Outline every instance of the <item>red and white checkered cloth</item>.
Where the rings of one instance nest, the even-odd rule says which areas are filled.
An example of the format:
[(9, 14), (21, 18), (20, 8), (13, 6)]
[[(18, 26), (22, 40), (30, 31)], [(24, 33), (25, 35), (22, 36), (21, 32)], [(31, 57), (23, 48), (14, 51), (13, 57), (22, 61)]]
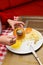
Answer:
[[(7, 52), (7, 49), (5, 45), (0, 44), (0, 65), (2, 64), (3, 60), (4, 59)], [(10, 30), (3, 30), (2, 35), (6, 35), (12, 31)]]
[[(1, 65), (4, 58), (7, 52), (7, 49), (5, 45), (0, 44), (0, 65)], [(2, 31), (2, 35), (6, 35), (12, 31), (12, 29), (7, 29), (9, 30), (4, 30)], [(17, 20), (20, 18), (18, 16), (14, 16), (14, 20), (18, 21)]]

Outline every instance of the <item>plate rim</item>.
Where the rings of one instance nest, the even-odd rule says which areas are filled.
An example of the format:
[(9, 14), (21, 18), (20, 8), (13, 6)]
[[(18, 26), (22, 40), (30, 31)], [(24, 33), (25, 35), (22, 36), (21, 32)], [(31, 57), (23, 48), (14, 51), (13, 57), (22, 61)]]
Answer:
[[(31, 53), (31, 51), (20, 53), (22, 52), (17, 52), (13, 51), (14, 49), (7, 45), (6, 44), (7, 49), (12, 52), (18, 54), (27, 54)], [(37, 42), (36, 44), (37, 48), (34, 50), (37, 51), (42, 45), (42, 43), (39, 44), (41, 45), (37, 46)], [(31, 28), (35, 30), (43, 37), (41, 33), (35, 29), (33, 28)], [(13, 32), (9, 33), (8, 35), (12, 33)], [(40, 40), (39, 39), (39, 41), (40, 41)]]

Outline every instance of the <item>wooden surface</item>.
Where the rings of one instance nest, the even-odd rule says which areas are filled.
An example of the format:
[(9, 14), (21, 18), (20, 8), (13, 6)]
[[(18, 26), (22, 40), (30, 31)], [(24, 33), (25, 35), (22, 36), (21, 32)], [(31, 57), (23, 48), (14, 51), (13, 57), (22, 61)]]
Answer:
[[(32, 55), (34, 54), (22, 55), (17, 55), (12, 53), (8, 51), (6, 56), (4, 60), (2, 65), (39, 65), (34, 56)], [(42, 47), (36, 52), (42, 63), (43, 63), (43, 47)]]
[[(9, 51), (7, 51), (7, 54), (4, 60), (2, 65), (39, 65), (39, 64), (33, 55), (33, 54), (22, 55), (18, 55), (13, 53)], [(43, 35), (43, 20), (41, 19), (42, 20), (36, 19), (32, 19), (34, 20), (31, 19), (29, 20), (28, 21), (28, 25), (27, 26), (34, 28), (41, 32)], [(38, 52), (36, 52), (42, 63), (43, 63), (43, 44), (39, 50), (36, 51)]]

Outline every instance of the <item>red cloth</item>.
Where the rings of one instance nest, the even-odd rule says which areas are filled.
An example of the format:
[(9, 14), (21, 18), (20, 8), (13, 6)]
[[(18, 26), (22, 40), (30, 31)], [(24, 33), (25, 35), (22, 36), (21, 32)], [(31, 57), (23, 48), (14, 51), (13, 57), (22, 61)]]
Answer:
[(43, 0), (38, 1), (40, 0), (37, 1), (37, 0), (33, 2), (32, 2), (19, 6), (18, 7), (9, 9), (4, 11), (5, 12), (0, 12), (0, 15), (2, 19), (2, 22), (5, 24), (7, 20), (7, 19), (11, 18), (12, 20), (14, 16), (43, 16)]
[(6, 24), (8, 18), (9, 19), (13, 19), (13, 18), (12, 14), (8, 13), (0, 12), (0, 16), (2, 20), (2, 24)]
[(3, 10), (9, 7), (9, 3), (8, 0), (0, 0), (0, 10)]
[(33, 0), (11, 0), (9, 1), (10, 3), (11, 8), (12, 7), (22, 4), (27, 2), (31, 2)]
[(8, 8), (15, 7), (17, 5), (18, 5), (28, 2), (33, 1), (31, 0), (0, 0), (0, 10), (4, 10)]

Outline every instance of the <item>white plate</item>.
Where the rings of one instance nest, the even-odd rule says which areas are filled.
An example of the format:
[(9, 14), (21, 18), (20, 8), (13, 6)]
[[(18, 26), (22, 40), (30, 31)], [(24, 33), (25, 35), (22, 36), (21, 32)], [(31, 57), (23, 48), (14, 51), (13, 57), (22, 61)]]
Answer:
[[(15, 49), (10, 46), (6, 46), (8, 50), (9, 50), (14, 53), (20, 54), (24, 54), (31, 53), (30, 47), (29, 43), (31, 43), (30, 40), (25, 40), (27, 41), (24, 41), (19, 49)], [(37, 43), (33, 45), (35, 51), (39, 49), (41, 47), (42, 43), (42, 37), (41, 33), (37, 31), (39, 35), (40, 34), (41, 35), (41, 39), (39, 39), (39, 41), (35, 42)], [(11, 35), (14, 33), (12, 32), (10, 33), (8, 34)]]

